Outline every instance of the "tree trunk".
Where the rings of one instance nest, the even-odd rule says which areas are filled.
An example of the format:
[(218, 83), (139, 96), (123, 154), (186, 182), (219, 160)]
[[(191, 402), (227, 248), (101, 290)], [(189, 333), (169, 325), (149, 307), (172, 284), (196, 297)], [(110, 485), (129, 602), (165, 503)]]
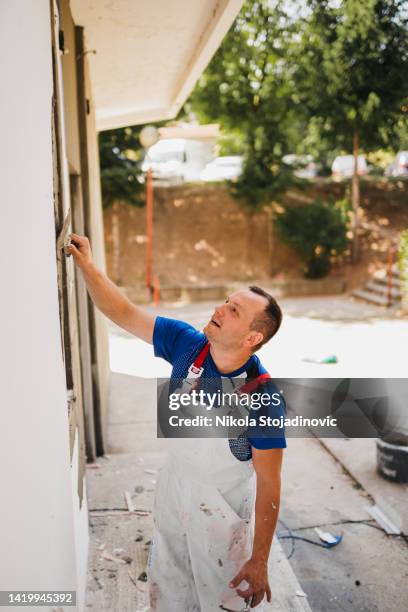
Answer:
[(121, 285), (120, 270), (120, 227), (119, 212), (120, 206), (119, 202), (115, 201), (112, 206), (112, 270), (113, 278), (115, 283)]
[(354, 164), (352, 180), (352, 202), (353, 218), (352, 229), (353, 233), (352, 250), (352, 262), (357, 263), (360, 257), (359, 240), (358, 232), (360, 221), (360, 186), (358, 170), (359, 140), (359, 134), (357, 130), (355, 130), (353, 136), (353, 150)]

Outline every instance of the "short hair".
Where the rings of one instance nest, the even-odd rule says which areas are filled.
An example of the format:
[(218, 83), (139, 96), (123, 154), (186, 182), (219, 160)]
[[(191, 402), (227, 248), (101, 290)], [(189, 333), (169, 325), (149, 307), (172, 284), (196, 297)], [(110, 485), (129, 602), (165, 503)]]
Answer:
[(280, 307), (277, 302), (272, 296), (259, 286), (249, 286), (250, 291), (255, 294), (264, 297), (267, 303), (264, 310), (256, 315), (250, 325), (250, 329), (263, 333), (263, 341), (259, 343), (254, 347), (253, 352), (257, 351), (275, 335), (279, 329), (282, 321), (282, 312)]

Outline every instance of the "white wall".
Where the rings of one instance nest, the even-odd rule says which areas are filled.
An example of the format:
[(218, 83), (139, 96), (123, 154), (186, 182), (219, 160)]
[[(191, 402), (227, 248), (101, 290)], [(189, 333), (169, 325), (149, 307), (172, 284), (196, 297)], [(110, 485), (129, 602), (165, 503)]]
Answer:
[(0, 152), (1, 191), (0, 200), (1, 253), (0, 258), (0, 367), (1, 389), (0, 430), (0, 543), (0, 590), (32, 589), (75, 590), (76, 584), (75, 523), (81, 523), (81, 517), (74, 517), (69, 456), (68, 422), (64, 372), (61, 349), (58, 304), (53, 207), (51, 125), (52, 70), (49, 1), (0, 0), (1, 95), (0, 100), (1, 147)]
[(74, 508), (75, 541), (76, 549), (77, 585), (77, 602), (78, 610), (82, 610), (85, 603), (85, 598), (87, 579), (88, 552), (89, 546), (88, 515), (87, 493), (86, 486), (86, 479), (84, 476), (82, 506), (80, 509), (78, 491), (78, 469), (79, 457), (78, 428), (75, 434), (75, 439), (72, 456), (72, 468), (71, 472), (72, 480), (72, 497)]
[[(91, 212), (90, 217), (93, 258), (96, 264), (101, 270), (106, 271), (105, 248), (100, 173), (100, 165), (95, 113), (92, 87), (90, 79), (88, 62), (86, 59), (85, 68), (86, 97), (90, 100), (89, 114), (87, 116), (88, 150)], [(108, 404), (110, 374), (108, 332), (107, 320), (98, 309), (94, 308), (97, 349), (97, 371), (99, 384), (100, 406), (103, 435), (106, 448), (107, 440)]]

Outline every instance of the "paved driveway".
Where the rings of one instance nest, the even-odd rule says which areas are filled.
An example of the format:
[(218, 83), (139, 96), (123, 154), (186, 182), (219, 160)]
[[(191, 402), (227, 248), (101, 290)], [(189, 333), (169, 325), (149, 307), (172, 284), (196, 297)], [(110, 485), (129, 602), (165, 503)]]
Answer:
[[(276, 337), (258, 353), (273, 377), (406, 377), (406, 347), (408, 343), (408, 319), (399, 318), (395, 310), (391, 311), (357, 302), (347, 297), (322, 297), (281, 299), (284, 316), (282, 327)], [(141, 341), (112, 325), (111, 329), (110, 348), (111, 370), (143, 377), (166, 376), (170, 370), (166, 362), (154, 358), (152, 350), (148, 352)], [(214, 303), (203, 302), (194, 304), (180, 304), (147, 309), (160, 315), (183, 319), (200, 328), (206, 323), (214, 308)], [(318, 364), (309, 362), (304, 359), (327, 357), (334, 354), (339, 359), (337, 364)]]

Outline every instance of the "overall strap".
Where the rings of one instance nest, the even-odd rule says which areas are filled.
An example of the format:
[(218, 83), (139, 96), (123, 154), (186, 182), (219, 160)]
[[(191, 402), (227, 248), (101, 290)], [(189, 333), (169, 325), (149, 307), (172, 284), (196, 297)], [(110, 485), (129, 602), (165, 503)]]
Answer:
[(201, 376), (204, 370), (203, 364), (207, 356), (210, 349), (210, 345), (208, 341), (201, 350), (193, 363), (188, 370), (188, 379), (195, 379), (198, 383), (198, 380)]
[(265, 383), (270, 380), (271, 380), (271, 376), (267, 373), (263, 373), (243, 385), (238, 389), (237, 388), (237, 393), (243, 394), (244, 393), (250, 393), (254, 391), (257, 387)]
[(210, 349), (210, 344), (208, 341), (201, 350), (197, 357), (196, 358), (193, 364), (196, 368), (201, 368), (207, 356)]
[[(210, 350), (210, 344), (208, 341), (200, 351), (194, 362), (189, 369), (189, 376), (193, 376), (195, 378), (201, 376), (204, 362)], [(251, 393), (259, 386), (265, 383), (269, 380), (271, 380), (271, 376), (267, 373), (259, 374), (257, 376), (237, 389), (237, 393)], [(253, 372), (253, 367), (250, 367), (246, 374), (250, 377)], [(259, 372), (258, 367), (255, 371)]]

